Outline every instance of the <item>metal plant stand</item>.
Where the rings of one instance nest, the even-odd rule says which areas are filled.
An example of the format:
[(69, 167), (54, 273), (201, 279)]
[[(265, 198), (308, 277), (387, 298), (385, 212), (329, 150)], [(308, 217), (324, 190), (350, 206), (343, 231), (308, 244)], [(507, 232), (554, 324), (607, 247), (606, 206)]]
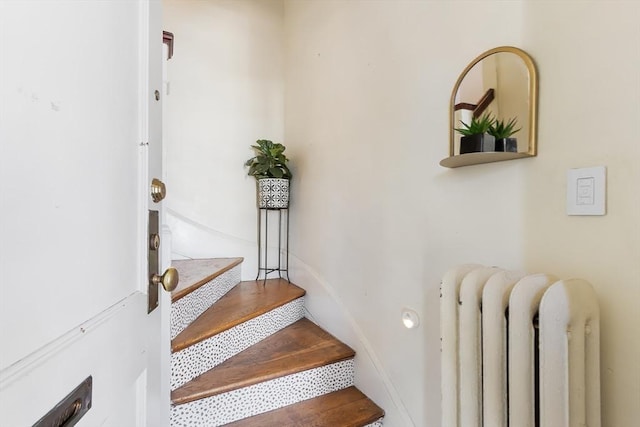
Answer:
[[(265, 283), (268, 275), (277, 271), (279, 278), (284, 278), (289, 282), (288, 267), (289, 221), (289, 216), (288, 209), (284, 208), (259, 208), (258, 215), (258, 271), (256, 279), (258, 281), (263, 273)], [(269, 257), (269, 249), (270, 233), (273, 240), (275, 231), (277, 231), (277, 260), (273, 261), (273, 257)], [(272, 224), (272, 229), (269, 228), (269, 216), (276, 217), (271, 220), (277, 220), (277, 224)]]

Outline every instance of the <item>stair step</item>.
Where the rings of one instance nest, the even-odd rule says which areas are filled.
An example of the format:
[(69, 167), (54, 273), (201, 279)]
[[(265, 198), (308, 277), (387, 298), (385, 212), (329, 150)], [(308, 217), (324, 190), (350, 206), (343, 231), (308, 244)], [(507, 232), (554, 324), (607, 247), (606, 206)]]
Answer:
[(270, 411), (340, 390), (352, 386), (355, 372), (354, 358), (342, 361), (262, 382), (238, 389), (196, 400), (180, 405), (172, 405), (171, 410), (171, 427), (215, 427)]
[(182, 404), (248, 386), (265, 381), (348, 359), (356, 355), (352, 349), (310, 321), (306, 318), (298, 321), (231, 358), (172, 392), (172, 400), (174, 404)]
[(268, 412), (227, 424), (227, 427), (354, 427), (361, 427), (371, 425), (382, 425), (378, 423), (384, 415), (384, 411), (357, 389), (353, 386), (345, 389), (327, 394)]
[(244, 258), (217, 258), (211, 259), (177, 260), (172, 263), (180, 275), (179, 287), (173, 291), (172, 296), (170, 330), (172, 340), (198, 317), (231, 289), (240, 282), (240, 265)]
[(273, 279), (265, 281), (241, 282), (219, 300), (172, 340), (171, 371), (171, 390), (174, 390), (206, 372), (235, 355), (304, 317), (304, 290), (282, 279)]
[(172, 266), (178, 270), (180, 279), (177, 287), (171, 293), (173, 303), (229, 270), (243, 262), (243, 257), (237, 257), (235, 258), (217, 258), (199, 259), (177, 260), (172, 260)]
[(264, 281), (251, 281), (241, 282), (228, 292), (194, 321), (183, 331), (174, 338), (171, 344), (172, 352), (177, 352), (197, 343), (227, 330), (246, 321), (259, 316), (305, 295), (305, 291), (297, 286), (290, 283), (283, 279), (268, 279), (264, 285)]

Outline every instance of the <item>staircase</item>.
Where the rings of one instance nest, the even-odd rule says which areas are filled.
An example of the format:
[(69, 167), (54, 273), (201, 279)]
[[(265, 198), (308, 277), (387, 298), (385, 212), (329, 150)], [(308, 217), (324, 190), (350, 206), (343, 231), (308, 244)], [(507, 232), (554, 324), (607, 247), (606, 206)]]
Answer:
[(240, 282), (241, 257), (173, 261), (180, 274), (180, 285), (172, 294), (171, 333), (171, 386), (172, 392), (171, 427), (210, 427), (223, 425), (241, 427), (343, 427), (382, 426), (383, 411), (354, 386), (354, 351), (303, 316), (305, 290), (282, 279)]

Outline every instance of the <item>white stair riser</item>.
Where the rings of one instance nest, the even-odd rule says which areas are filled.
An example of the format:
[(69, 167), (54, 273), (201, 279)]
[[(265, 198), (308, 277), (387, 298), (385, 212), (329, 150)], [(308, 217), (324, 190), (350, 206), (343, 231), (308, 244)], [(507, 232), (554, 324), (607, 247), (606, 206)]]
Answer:
[(171, 359), (171, 390), (174, 390), (185, 383), (209, 370), (238, 353), (259, 342), (265, 338), (301, 319), (304, 315), (303, 309), (304, 303), (304, 296), (273, 310), (205, 340), (172, 354)]
[(365, 426), (363, 427), (382, 427), (383, 425), (383, 418), (381, 418), (374, 423), (368, 424)]
[[(172, 407), (171, 420), (171, 427), (217, 427), (241, 419), (269, 411), (346, 388), (353, 385), (354, 371), (354, 359), (347, 360), (278, 378), (207, 398)], [(377, 427), (382, 424), (373, 423), (371, 427)]]
[(182, 298), (171, 304), (171, 339), (175, 338), (182, 331), (199, 316), (230, 290), (240, 282), (240, 264), (218, 276)]

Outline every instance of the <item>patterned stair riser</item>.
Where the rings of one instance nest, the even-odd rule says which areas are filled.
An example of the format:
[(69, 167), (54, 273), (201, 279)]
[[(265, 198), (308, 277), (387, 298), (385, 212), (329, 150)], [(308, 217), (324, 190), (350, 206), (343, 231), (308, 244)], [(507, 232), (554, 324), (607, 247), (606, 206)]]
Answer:
[(363, 427), (382, 427), (383, 425), (383, 418), (381, 418), (374, 423), (368, 424), (365, 426)]
[[(328, 393), (340, 390), (353, 385), (354, 371), (354, 359), (339, 362), (271, 380), (203, 399), (172, 407), (171, 414), (171, 427), (215, 427), (292, 404)], [(378, 426), (374, 423), (370, 426)]]
[(171, 391), (209, 370), (238, 353), (300, 319), (304, 316), (303, 308), (304, 302), (304, 296), (284, 305), (205, 340), (172, 354), (171, 359)]
[(240, 275), (241, 267), (238, 265), (233, 268), (218, 276), (182, 298), (171, 304), (171, 339), (175, 338), (182, 331), (192, 322), (219, 299), (240, 282)]

